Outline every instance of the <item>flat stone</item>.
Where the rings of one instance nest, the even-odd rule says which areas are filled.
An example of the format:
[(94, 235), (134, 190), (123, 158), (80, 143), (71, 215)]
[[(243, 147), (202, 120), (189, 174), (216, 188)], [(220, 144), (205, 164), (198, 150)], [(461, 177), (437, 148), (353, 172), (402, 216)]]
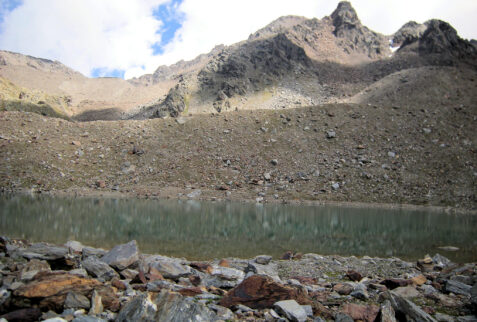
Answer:
[(273, 306), (276, 311), (280, 314), (284, 316), (289, 320), (298, 322), (302, 322), (306, 321), (307, 317), (306, 311), (294, 300), (284, 300), (282, 301), (276, 302)]
[(411, 280), (401, 279), (397, 279), (394, 278), (390, 279), (386, 279), (379, 284), (381, 284), (385, 285), (388, 289), (392, 290), (398, 287), (402, 287), (410, 285), (413, 283)]
[(341, 295), (350, 295), (354, 288), (353, 285), (352, 285), (348, 283), (337, 283), (333, 288), (334, 291)]
[(108, 281), (115, 277), (119, 277), (118, 276), (117, 272), (106, 263), (94, 256), (90, 256), (85, 259), (81, 262), (82, 265), (87, 272), (94, 277), (96, 277), (105, 281)]
[(68, 254), (68, 250), (66, 247), (56, 246), (50, 245), (46, 243), (36, 243), (25, 249), (18, 249), (21, 256), (29, 259), (50, 260), (55, 260), (63, 258)]
[(279, 301), (293, 299), (302, 305), (310, 304), (310, 300), (306, 294), (302, 291), (276, 282), (271, 278), (263, 275), (254, 275), (247, 278), (236, 287), (231, 290), (220, 300), (219, 304), (226, 307), (230, 307), (238, 304), (242, 304), (254, 309), (272, 308), (273, 304)]
[(0, 319), (4, 319), (8, 321), (36, 321), (41, 317), (42, 313), (40, 309), (38, 308), (24, 308), (26, 309), (21, 309), (17, 310), (4, 314), (0, 316)]
[(217, 320), (217, 315), (203, 304), (194, 302), (193, 298), (185, 297), (177, 293), (164, 290), (159, 293), (146, 293), (135, 297), (123, 306), (116, 319), (117, 322), (142, 321), (212, 321)]
[(86, 258), (92, 256), (100, 257), (105, 255), (107, 252), (106, 250), (99, 248), (87, 247), (83, 247), (82, 252), (83, 258)]
[(69, 292), (66, 297), (64, 304), (65, 309), (72, 308), (77, 309), (81, 308), (88, 309), (90, 308), (90, 301), (87, 297), (82, 294), (74, 292)]
[(79, 316), (73, 319), (72, 322), (106, 322), (108, 321), (97, 317), (85, 315), (82, 316)]
[(173, 279), (177, 279), (181, 277), (185, 277), (191, 274), (191, 270), (189, 266), (183, 265), (178, 261), (166, 258), (167, 259), (161, 259), (159, 256), (156, 260), (149, 263), (149, 267), (153, 268), (160, 272), (164, 278)]
[(348, 315), (340, 312), (335, 315), (335, 322), (354, 322), (353, 318), (352, 318)]
[(272, 259), (272, 256), (266, 255), (259, 255), (255, 257), (255, 262), (258, 264), (264, 265), (268, 265)]
[(139, 252), (136, 240), (132, 240), (131, 242), (124, 244), (116, 246), (103, 256), (101, 260), (111, 266), (119, 270), (123, 270), (136, 263), (139, 259)]
[(470, 297), (471, 293), (471, 286), (457, 281), (452, 280), (448, 280), (445, 285), (445, 291), (446, 291), (450, 293), (458, 294), (468, 296)]
[(393, 290), (394, 293), (399, 295), (406, 299), (411, 298), (419, 297), (420, 295), (420, 294), (415, 288), (411, 286), (406, 286), (408, 287), (399, 287)]
[(208, 287), (214, 286), (220, 288), (232, 288), (239, 284), (243, 280), (245, 275), (243, 271), (233, 268), (216, 266), (211, 269), (210, 275), (206, 276), (203, 280), (204, 285)]

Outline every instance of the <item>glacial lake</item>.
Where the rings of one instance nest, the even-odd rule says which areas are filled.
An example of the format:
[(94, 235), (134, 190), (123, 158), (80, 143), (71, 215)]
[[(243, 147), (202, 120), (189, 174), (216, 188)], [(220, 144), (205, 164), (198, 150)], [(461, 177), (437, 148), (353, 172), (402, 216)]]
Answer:
[[(136, 239), (142, 252), (200, 260), (229, 257), (250, 258), (260, 254), (268, 254), (278, 258), (288, 250), (304, 253), (391, 257), (414, 260), (439, 253), (457, 262), (477, 261), (477, 216), (463, 215), (454, 215), (436, 211), (322, 206), (193, 201), (96, 198), (61, 198), (44, 196), (2, 195), (0, 199), (0, 235), (16, 238), (62, 244), (69, 240), (77, 240), (88, 246), (107, 248)], [(459, 247), (458, 251), (442, 250), (442, 246)]]

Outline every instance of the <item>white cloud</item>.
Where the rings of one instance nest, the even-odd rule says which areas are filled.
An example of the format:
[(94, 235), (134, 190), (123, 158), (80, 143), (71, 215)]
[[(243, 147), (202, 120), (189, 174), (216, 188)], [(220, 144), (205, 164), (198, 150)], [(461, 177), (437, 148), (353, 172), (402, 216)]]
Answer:
[(160, 40), (160, 35), (155, 32), (162, 26), (152, 15), (153, 9), (167, 0), (146, 0), (140, 1), (118, 0), (44, 0), (40, 1), (32, 0), (26, 0), (23, 4), (6, 16), (1, 26), (0, 41), (0, 48), (40, 57), (58, 60), (67, 65), (87, 75), (95, 68), (120, 69), (126, 69), (131, 66), (140, 65), (153, 55), (151, 45)]
[[(152, 45), (160, 40), (160, 34), (155, 33), (161, 26), (161, 22), (154, 18), (152, 9), (171, 0), (143, 0), (139, 1), (119, 0), (25, 0), (24, 4), (5, 16), (0, 29), (0, 48), (51, 59), (55, 59), (89, 76), (93, 68), (124, 69), (126, 78), (152, 72), (160, 65), (173, 63), (181, 59), (188, 60), (209, 51), (217, 44), (231, 44), (247, 38), (249, 34), (261, 28), (278, 17), (289, 14), (320, 18), (331, 13), (337, 7), (339, 0), (225, 0), (183, 0), (178, 9), (183, 18), (182, 25), (171, 42), (165, 46), (163, 54), (153, 55)], [(477, 1), (471, 0), (387, 0), (353, 0), (352, 3), (364, 24), (376, 31), (390, 35), (406, 22), (412, 20), (423, 22), (431, 18), (438, 18), (448, 21), (458, 30), (460, 35), (466, 38), (477, 38)]]

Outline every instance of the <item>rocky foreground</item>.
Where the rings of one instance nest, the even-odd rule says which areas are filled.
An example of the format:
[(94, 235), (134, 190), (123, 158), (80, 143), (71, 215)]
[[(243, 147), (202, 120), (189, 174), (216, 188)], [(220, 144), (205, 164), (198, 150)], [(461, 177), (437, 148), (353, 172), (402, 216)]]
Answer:
[(249, 260), (231, 259), (197, 262), (163, 256), (140, 254), (136, 241), (114, 247), (109, 251), (84, 246), (74, 240), (60, 246), (0, 238), (1, 260), (0, 321), (142, 321), (360, 321), (477, 321), (477, 268), (475, 263), (457, 265), (437, 253), (433, 258), (427, 256), (415, 264), (395, 258), (346, 257), (311, 254), (299, 255), (287, 252), (280, 261), (264, 255)]

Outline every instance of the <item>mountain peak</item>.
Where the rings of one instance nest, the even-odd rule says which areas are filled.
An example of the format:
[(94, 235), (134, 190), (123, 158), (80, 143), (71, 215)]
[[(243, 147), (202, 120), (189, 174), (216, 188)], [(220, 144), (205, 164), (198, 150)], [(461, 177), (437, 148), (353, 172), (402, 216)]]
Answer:
[(335, 34), (339, 33), (345, 29), (352, 29), (359, 25), (360, 21), (357, 14), (355, 10), (352, 6), (350, 2), (346, 1), (341, 1), (338, 6), (335, 10), (331, 15), (332, 20), (335, 27)]

